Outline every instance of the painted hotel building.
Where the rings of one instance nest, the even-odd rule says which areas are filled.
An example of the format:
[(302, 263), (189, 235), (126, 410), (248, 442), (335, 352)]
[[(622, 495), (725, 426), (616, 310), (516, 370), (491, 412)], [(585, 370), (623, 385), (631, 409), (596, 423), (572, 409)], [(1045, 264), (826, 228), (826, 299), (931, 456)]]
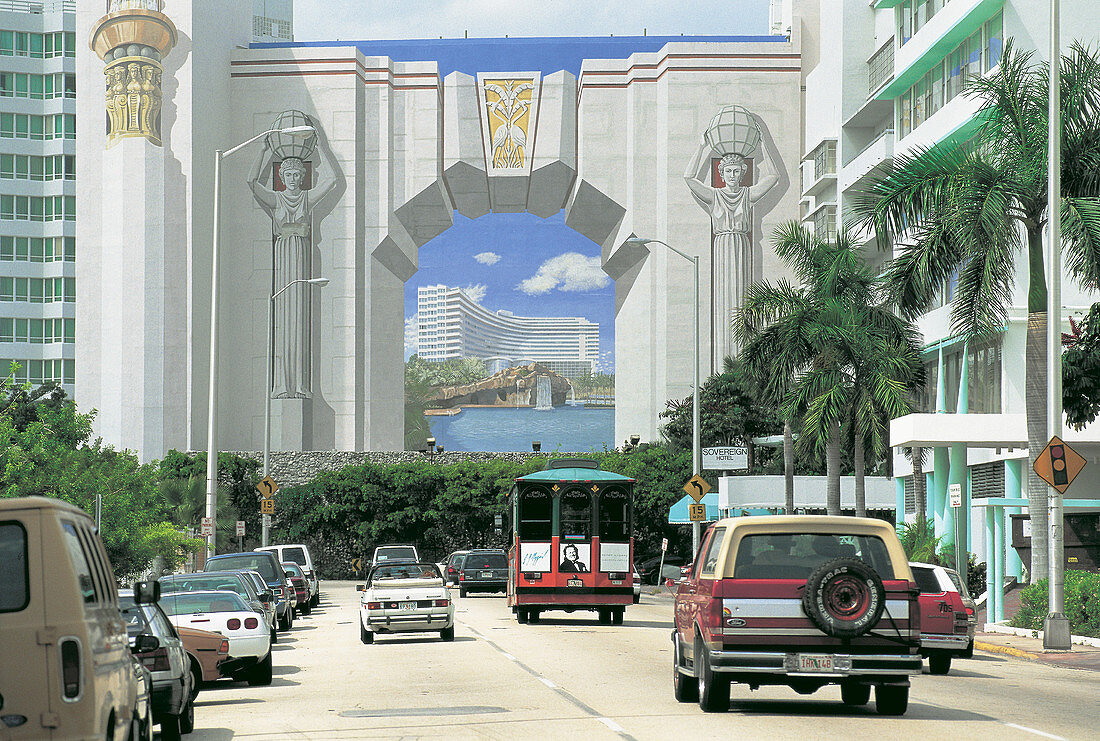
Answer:
[(459, 288), (438, 285), (418, 287), (418, 356), (424, 360), (439, 361), (468, 357), (486, 360), (490, 374), (514, 365), (538, 362), (567, 377), (596, 372), (599, 355), (599, 325), (581, 317), (522, 317), (503, 310), (489, 311), (473, 300)]

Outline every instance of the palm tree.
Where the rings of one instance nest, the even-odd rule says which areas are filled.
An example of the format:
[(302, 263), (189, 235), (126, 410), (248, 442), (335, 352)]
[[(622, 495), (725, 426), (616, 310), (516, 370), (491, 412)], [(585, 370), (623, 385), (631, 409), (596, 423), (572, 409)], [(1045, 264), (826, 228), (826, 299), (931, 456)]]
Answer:
[[(167, 515), (172, 523), (180, 527), (189, 527), (197, 531), (205, 514), (206, 509), (206, 479), (200, 476), (191, 476), (187, 478), (166, 478), (159, 482), (158, 488), (167, 508)], [(215, 516), (216, 534), (216, 549), (220, 552), (232, 545), (238, 513), (231, 501), (229, 490), (219, 486)]]
[(863, 475), (862, 459), (867, 445), (876, 459), (886, 447), (885, 420), (908, 412), (910, 389), (922, 379), (918, 351), (918, 339), (910, 323), (898, 317), (884, 301), (881, 283), (861, 257), (847, 230), (842, 230), (835, 242), (827, 243), (794, 221), (779, 228), (773, 240), (776, 253), (792, 270), (802, 286), (797, 288), (785, 280), (752, 284), (746, 294), (745, 301), (735, 320), (735, 331), (742, 348), (741, 357), (752, 376), (762, 382), (765, 397), (779, 401), (784, 417), (802, 422), (799, 444), (826, 458), (828, 513), (840, 514), (840, 471), (841, 437), (846, 424), (855, 434), (859, 478)]
[[(874, 226), (880, 245), (899, 247), (887, 274), (892, 293), (905, 317), (916, 317), (929, 309), (938, 290), (956, 275), (959, 283), (952, 310), (952, 331), (974, 338), (990, 337), (1005, 325), (1012, 298), (1014, 267), (1019, 252), (1026, 246), (1028, 262), (1028, 320), (1025, 357), (1027, 426), (1030, 458), (1034, 461), (1046, 442), (1046, 300), (1042, 236), (1047, 217), (1048, 72), (1045, 65), (1032, 63), (1030, 53), (1015, 52), (1008, 43), (995, 75), (970, 77), (967, 92), (981, 101), (980, 124), (974, 137), (964, 144), (945, 142), (896, 157), (892, 167), (866, 187), (854, 206), (861, 223)], [(1060, 63), (1062, 138), (1062, 232), (1067, 269), (1088, 290), (1100, 285), (1100, 60), (1077, 42)], [(1031, 574), (1032, 582), (1047, 576), (1047, 487), (1028, 465), (1027, 487), (1033, 536)]]

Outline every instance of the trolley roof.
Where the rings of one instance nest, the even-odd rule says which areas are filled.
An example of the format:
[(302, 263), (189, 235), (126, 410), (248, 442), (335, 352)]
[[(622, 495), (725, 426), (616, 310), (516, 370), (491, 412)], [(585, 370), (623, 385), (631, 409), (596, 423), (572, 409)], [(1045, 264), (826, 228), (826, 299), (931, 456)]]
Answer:
[(517, 482), (526, 482), (589, 481), (610, 481), (628, 483), (634, 483), (635, 479), (614, 472), (584, 467), (577, 467), (573, 468), (558, 468), (540, 471), (516, 478)]

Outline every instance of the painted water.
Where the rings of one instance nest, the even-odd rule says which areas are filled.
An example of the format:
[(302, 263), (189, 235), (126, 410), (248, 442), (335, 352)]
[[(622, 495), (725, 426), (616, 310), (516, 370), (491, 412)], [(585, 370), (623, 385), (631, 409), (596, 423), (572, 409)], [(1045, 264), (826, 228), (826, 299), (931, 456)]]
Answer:
[(475, 451), (494, 452), (531, 451), (531, 441), (540, 441), (542, 453), (603, 451), (614, 447), (614, 408), (589, 408), (567, 405), (541, 411), (530, 407), (467, 407), (455, 416), (428, 417), (431, 431), (438, 445), (442, 445), (446, 451)]

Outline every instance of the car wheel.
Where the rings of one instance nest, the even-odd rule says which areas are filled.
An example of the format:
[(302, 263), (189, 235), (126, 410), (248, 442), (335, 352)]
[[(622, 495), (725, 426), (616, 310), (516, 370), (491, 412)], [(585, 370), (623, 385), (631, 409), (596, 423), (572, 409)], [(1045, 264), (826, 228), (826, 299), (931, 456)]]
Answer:
[(468, 592), (467, 591), (465, 587), (460, 587), (459, 591), (460, 597), (464, 598), (467, 597)]
[(640, 595), (636, 594), (633, 597), (633, 604), (638, 604), (640, 601)]
[(361, 623), (360, 626), (360, 639), (363, 644), (369, 644), (373, 643), (374, 637), (373, 632), (367, 630)]
[(516, 611), (517, 622), (520, 624), (524, 624), (528, 622), (528, 614), (526, 610), (521, 609)]
[(690, 677), (684, 674), (680, 670), (682, 662), (680, 655), (680, 648), (678, 635), (674, 639), (673, 666), (673, 682), (674, 696), (678, 702), (684, 703), (693, 702), (698, 699), (698, 684), (694, 677)]
[(181, 737), (180, 718), (178, 715), (165, 715), (160, 724), (160, 737), (161, 741), (180, 741)]
[(316, 607), (319, 603), (319, 593), (312, 596), (310, 601), (311, 607)]
[(907, 708), (909, 688), (905, 686), (895, 685), (878, 685), (875, 689), (875, 702), (877, 712), (882, 715), (903, 715)]
[(843, 682), (841, 685), (841, 693), (843, 704), (850, 706), (862, 706), (867, 704), (870, 698), (871, 685), (854, 682)]
[(610, 624), (612, 617), (610, 609), (606, 608), (599, 608), (598, 613), (598, 619), (600, 624)]
[(308, 600), (306, 603), (304, 603), (301, 609), (301, 613), (304, 615), (308, 615), (311, 614), (312, 608)]
[(179, 717), (179, 726), (181, 734), (190, 734), (194, 729), (194, 708), (193, 699), (188, 699), (184, 708)]
[(273, 626), (270, 633), (270, 641), (273, 645), (277, 643), (277, 629)]
[(455, 635), (453, 626), (445, 628), (440, 631), (440, 636), (443, 641), (453, 641)]
[(974, 639), (971, 639), (968, 644), (966, 650), (961, 654), (961, 658), (969, 659), (973, 658), (974, 648)]
[(701, 639), (696, 638), (694, 652), (697, 680), (699, 706), (705, 712), (724, 712), (728, 711), (730, 692), (730, 682), (729, 678), (713, 672), (710, 666), (707, 651)]
[(271, 652), (250, 671), (247, 677), (247, 682), (249, 686), (266, 686), (271, 684), (273, 676), (273, 664)]
[(950, 671), (951, 661), (951, 655), (943, 651), (932, 653), (929, 657), (929, 669), (931, 674), (936, 675), (945, 675)]
[(803, 611), (818, 628), (828, 636), (840, 638), (853, 638), (867, 633), (877, 624), (885, 606), (885, 592), (882, 581), (878, 574), (861, 560), (850, 558), (838, 558), (820, 565), (808, 577), (801, 601)]
[(623, 622), (625, 612), (625, 608), (617, 608), (612, 611), (612, 624), (617, 625), (621, 625)]
[(540, 620), (540, 610), (529, 610), (528, 621), (530, 623), (538, 623)]
[(192, 699), (194, 699), (199, 693), (202, 682), (202, 674), (201, 669), (197, 662), (192, 658), (190, 671), (192, 676)]

